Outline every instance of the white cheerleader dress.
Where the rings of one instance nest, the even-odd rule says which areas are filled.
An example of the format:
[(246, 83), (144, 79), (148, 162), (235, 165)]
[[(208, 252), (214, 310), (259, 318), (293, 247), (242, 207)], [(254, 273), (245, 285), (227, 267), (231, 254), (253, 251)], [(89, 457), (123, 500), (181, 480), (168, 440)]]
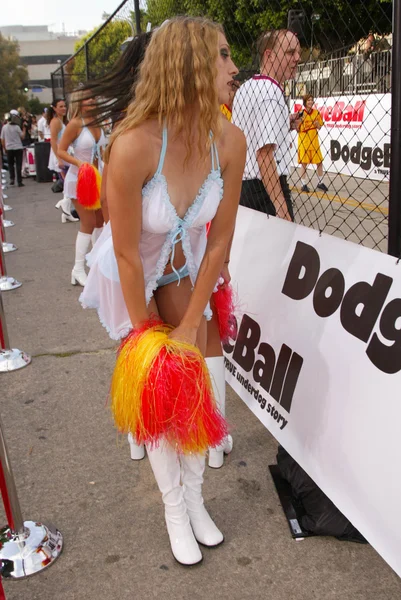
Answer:
[[(108, 142), (102, 129), (99, 140), (97, 142), (89, 128), (88, 128), (83, 121), (83, 125), (80, 133), (72, 145), (74, 157), (80, 161), (92, 164), (97, 158), (98, 164), (98, 169), (101, 173), (103, 169), (103, 164), (101, 156), (101, 152)], [(76, 189), (78, 174), (78, 167), (74, 165), (70, 165), (64, 181), (64, 194), (71, 199), (76, 199)]]
[[(179, 217), (169, 197), (167, 182), (162, 172), (167, 146), (167, 129), (163, 128), (163, 132), (161, 153), (158, 167), (154, 176), (142, 189), (142, 230), (139, 248), (144, 271), (146, 303), (148, 305), (162, 277), (169, 259), (179, 281), (180, 277), (174, 266), (174, 249), (176, 244), (181, 242), (190, 279), (194, 286), (206, 247), (206, 225), (214, 218), (223, 195), (223, 184), (216, 145), (213, 143), (211, 150), (212, 168), (193, 202), (183, 218)], [(112, 339), (118, 340), (126, 336), (132, 327), (121, 288), (110, 223), (108, 223), (86, 259), (90, 270), (80, 301), (84, 308), (96, 308), (100, 320)], [(206, 318), (210, 319), (212, 314), (209, 305), (204, 312)]]

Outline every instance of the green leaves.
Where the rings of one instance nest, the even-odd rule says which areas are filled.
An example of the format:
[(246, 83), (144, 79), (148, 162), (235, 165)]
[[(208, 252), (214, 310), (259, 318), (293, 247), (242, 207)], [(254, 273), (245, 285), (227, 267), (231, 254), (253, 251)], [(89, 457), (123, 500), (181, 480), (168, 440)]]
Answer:
[(25, 67), (20, 64), (19, 47), (17, 42), (6, 39), (0, 33), (0, 113), (1, 117), (12, 109), (25, 104), (27, 100), (27, 96), (22, 91), (28, 80), (28, 73)]
[(269, 29), (287, 28), (288, 10), (294, 9), (303, 10), (305, 14), (305, 22), (303, 43), (304, 47), (310, 47), (312, 28), (312, 14), (319, 14), (319, 19), (315, 19), (313, 25), (313, 36), (314, 44), (319, 46), (324, 54), (353, 44), (368, 34), (370, 28), (379, 34), (391, 33), (392, 0), (297, 0), (147, 0), (148, 18), (153, 27), (161, 24), (164, 20), (180, 14), (197, 16), (204, 15), (222, 24), (232, 48), (233, 56), (239, 67), (248, 68), (255, 65), (254, 56), (255, 41), (262, 32)]
[(105, 74), (113, 65), (122, 53), (120, 48), (125, 39), (133, 35), (131, 23), (125, 20), (123, 21), (116, 20), (107, 24), (102, 31), (91, 40), (88, 45), (87, 54), (89, 60), (88, 71), (86, 65), (86, 55), (84, 47), (85, 42), (91, 37), (96, 29), (88, 33), (75, 44), (75, 52), (82, 48), (78, 55), (68, 63), (66, 71), (69, 76), (68, 92), (82, 82), (86, 81), (88, 72), (89, 79), (94, 79)]
[[(300, 40), (305, 50), (311, 46), (318, 47), (323, 55), (345, 47), (350, 47), (373, 30), (376, 35), (391, 33), (392, 9), (392, 0), (147, 0), (147, 11), (141, 11), (141, 23), (144, 30), (149, 21), (153, 28), (161, 24), (167, 19), (180, 15), (205, 16), (222, 24), (232, 49), (233, 58), (238, 67), (245, 72), (256, 68), (255, 51), (255, 42), (261, 33), (269, 29), (287, 28), (288, 10), (296, 9), (304, 12), (305, 20)], [(105, 74), (120, 54), (120, 47), (125, 38), (133, 35), (131, 25), (128, 21), (113, 20), (90, 43), (88, 48), (89, 66), (89, 77), (94, 78)], [(81, 81), (87, 80), (85, 53), (83, 49), (67, 66), (67, 87), (75, 87)], [(92, 31), (78, 42), (76, 49), (80, 48), (93, 33)], [(131, 22), (135, 24), (135, 15), (131, 13)]]

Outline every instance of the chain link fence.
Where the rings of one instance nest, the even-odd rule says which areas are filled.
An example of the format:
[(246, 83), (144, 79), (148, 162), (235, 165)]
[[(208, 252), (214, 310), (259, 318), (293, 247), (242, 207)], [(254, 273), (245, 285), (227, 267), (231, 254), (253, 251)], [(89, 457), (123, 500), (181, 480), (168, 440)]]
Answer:
[(62, 98), (68, 98), (68, 95), (82, 83), (100, 77), (109, 71), (120, 56), (126, 45), (139, 31), (146, 29), (147, 23), (145, 7), (147, 3), (143, 0), (124, 0), (117, 8), (94, 33), (90, 32), (78, 42), (76, 52), (52, 74), (53, 99)]
[[(65, 97), (81, 82), (105, 74), (120, 54), (125, 43), (140, 30), (157, 27), (166, 19), (182, 14), (206, 16), (223, 24), (239, 73), (236, 79), (243, 85), (261, 70), (255, 44), (260, 34), (268, 30), (291, 29), (297, 36), (302, 48), (295, 76), (283, 83), (287, 115), (298, 115), (288, 151), (287, 179), (292, 199), (295, 222), (382, 251), (387, 251), (389, 195), (390, 155), (392, 37), (392, 0), (309, 0), (283, 3), (278, 0), (149, 0), (126, 0), (93, 36), (81, 41), (83, 46), (52, 75), (54, 97)], [(266, 128), (266, 140), (272, 139), (268, 131), (274, 130), (279, 117), (272, 111), (269, 119), (260, 117), (259, 129), (254, 135), (263, 140), (261, 129)], [(284, 36), (279, 36), (272, 52), (285, 56)], [(253, 99), (255, 114), (261, 109), (259, 91)], [(242, 109), (234, 97), (234, 117)], [(306, 95), (312, 96), (312, 105), (303, 105)], [(254, 208), (261, 209), (260, 200), (255, 201)], [(248, 138), (248, 146), (255, 141)]]

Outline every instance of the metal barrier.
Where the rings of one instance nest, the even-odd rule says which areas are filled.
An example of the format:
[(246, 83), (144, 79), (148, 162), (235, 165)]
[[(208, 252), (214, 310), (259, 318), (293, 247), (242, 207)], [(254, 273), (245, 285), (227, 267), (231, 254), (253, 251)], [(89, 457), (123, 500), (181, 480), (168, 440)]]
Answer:
[[(2, 191), (3, 193), (3, 185), (6, 190), (7, 188), (7, 173), (9, 173), (5, 170), (2, 170), (1, 173)], [(12, 207), (8, 205), (4, 204), (4, 200), (8, 200), (8, 196), (6, 194), (2, 193), (3, 210), (4, 212), (11, 211)]]
[(8, 243), (6, 240), (5, 230), (4, 228), (3, 221), (0, 217), (0, 242), (4, 253), (12, 252), (16, 250), (17, 250), (17, 246), (12, 243)]
[(0, 373), (15, 371), (24, 367), (31, 363), (31, 357), (27, 354), (19, 349), (13, 348), (10, 345), (5, 318), (4, 308), (0, 291)]
[[(4, 591), (1, 582), (1, 578), (21, 579), (40, 572), (52, 564), (59, 556), (63, 547), (63, 537), (59, 530), (52, 525), (48, 525), (35, 521), (24, 521), (19, 502), (9, 456), (4, 435), (2, 422), (0, 417), (0, 488), (8, 525), (0, 529), (0, 600), (5, 599)], [(3, 190), (7, 188), (6, 171), (2, 169), (2, 188), (0, 192), (0, 364), (0, 373), (10, 372), (27, 366), (31, 361), (31, 357), (23, 351), (11, 347), (8, 334), (2, 297), (2, 292), (18, 288), (22, 285), (11, 277), (7, 276), (4, 253), (18, 249), (12, 244), (7, 244), (5, 237), (4, 218)]]
[[(353, 54), (340, 57), (303, 63), (299, 66), (297, 76), (294, 85), (305, 83), (308, 88), (308, 93), (312, 93), (316, 97), (320, 97), (353, 94), (387, 93), (391, 91), (391, 65), (392, 53), (390, 49), (382, 52), (372, 52), (368, 57), (361, 54)], [(297, 95), (294, 89), (292, 94)]]
[(21, 579), (37, 573), (53, 564), (60, 555), (63, 548), (63, 537), (59, 530), (53, 526), (34, 521), (24, 521), (22, 515), (4, 434), (2, 422), (0, 418), (0, 487), (7, 519), (9, 525), (0, 530), (1, 545), (0, 550), (0, 573), (3, 578)]
[[(4, 292), (5, 291), (9, 291), (21, 287), (22, 283), (19, 282), (12, 277), (7, 276), (7, 272), (5, 260), (4, 253), (2, 245), (0, 245), (0, 291)], [(1, 221), (1, 215), (0, 218)]]
[[(0, 238), (1, 242), (0, 247), (0, 291), (7, 291), (21, 287), (22, 284), (13, 278), (7, 276), (7, 272), (4, 254), (6, 252), (10, 252), (17, 249), (11, 244), (7, 244), (5, 240), (5, 234), (4, 229), (5, 225), (4, 216), (4, 206), (2, 200), (2, 192), (0, 192)], [(8, 221), (9, 225), (11, 223), (13, 222)]]
[[(2, 245), (2, 249), (4, 253), (12, 252), (18, 249), (13, 243), (7, 243), (6, 239), (5, 230), (3, 222), (4, 214), (7, 210), (13, 209), (9, 206), (5, 205), (3, 201), (6, 196), (4, 194), (2, 189), (0, 192), (0, 244)], [(6, 178), (8, 173), (5, 169), (1, 169), (2, 181), (2, 185), (7, 185), (7, 180)]]
[(6, 242), (3, 216), (4, 216), (2, 197), (2, 189), (0, 192), (0, 284), (0, 372), (7, 372), (22, 368), (28, 365), (31, 361), (30, 356), (23, 352), (10, 346), (3, 305), (1, 296), (1, 292), (8, 291), (19, 288), (22, 284), (13, 278), (8, 276), (7, 273), (4, 253), (14, 251), (18, 248), (13, 244)]
[(4, 192), (8, 187), (6, 178), (3, 173), (3, 170), (2, 173), (2, 184), (0, 192), (0, 221), (2, 216), (2, 226), (5, 228), (14, 226), (14, 223), (12, 221), (4, 219), (4, 214), (7, 210), (11, 210), (13, 209), (9, 206), (4, 205), (4, 199), (8, 199), (8, 196), (5, 195)]

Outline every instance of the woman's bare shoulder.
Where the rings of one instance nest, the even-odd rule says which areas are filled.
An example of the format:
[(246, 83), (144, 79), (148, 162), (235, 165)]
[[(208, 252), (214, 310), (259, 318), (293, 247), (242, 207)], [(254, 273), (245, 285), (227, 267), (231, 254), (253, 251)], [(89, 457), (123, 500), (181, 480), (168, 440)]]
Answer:
[[(82, 128), (82, 120), (78, 117), (74, 117), (68, 122), (67, 127), (71, 130), (78, 130)], [(60, 123), (59, 124), (61, 130), (61, 126), (62, 127)]]
[(223, 169), (228, 162), (237, 156), (246, 153), (246, 139), (244, 133), (238, 127), (227, 120), (226, 118), (222, 117), (223, 121), (222, 126), (222, 134), (218, 144), (218, 149), (220, 156), (220, 161)]
[(160, 133), (156, 136), (156, 129), (154, 121), (147, 121), (134, 128), (123, 131), (117, 135), (113, 145), (112, 152), (119, 153), (119, 154), (127, 152), (131, 155), (139, 153), (145, 153), (150, 150), (157, 139), (160, 139)]
[(55, 117), (53, 117), (50, 122), (50, 129), (53, 130), (61, 130), (62, 126), (62, 125), (59, 118)]
[(157, 154), (155, 149), (158, 143), (160, 147), (160, 127), (158, 133), (155, 125), (151, 121), (147, 121), (137, 127), (119, 133), (116, 138), (111, 149), (109, 163), (131, 173), (135, 172), (146, 180), (153, 171)]

